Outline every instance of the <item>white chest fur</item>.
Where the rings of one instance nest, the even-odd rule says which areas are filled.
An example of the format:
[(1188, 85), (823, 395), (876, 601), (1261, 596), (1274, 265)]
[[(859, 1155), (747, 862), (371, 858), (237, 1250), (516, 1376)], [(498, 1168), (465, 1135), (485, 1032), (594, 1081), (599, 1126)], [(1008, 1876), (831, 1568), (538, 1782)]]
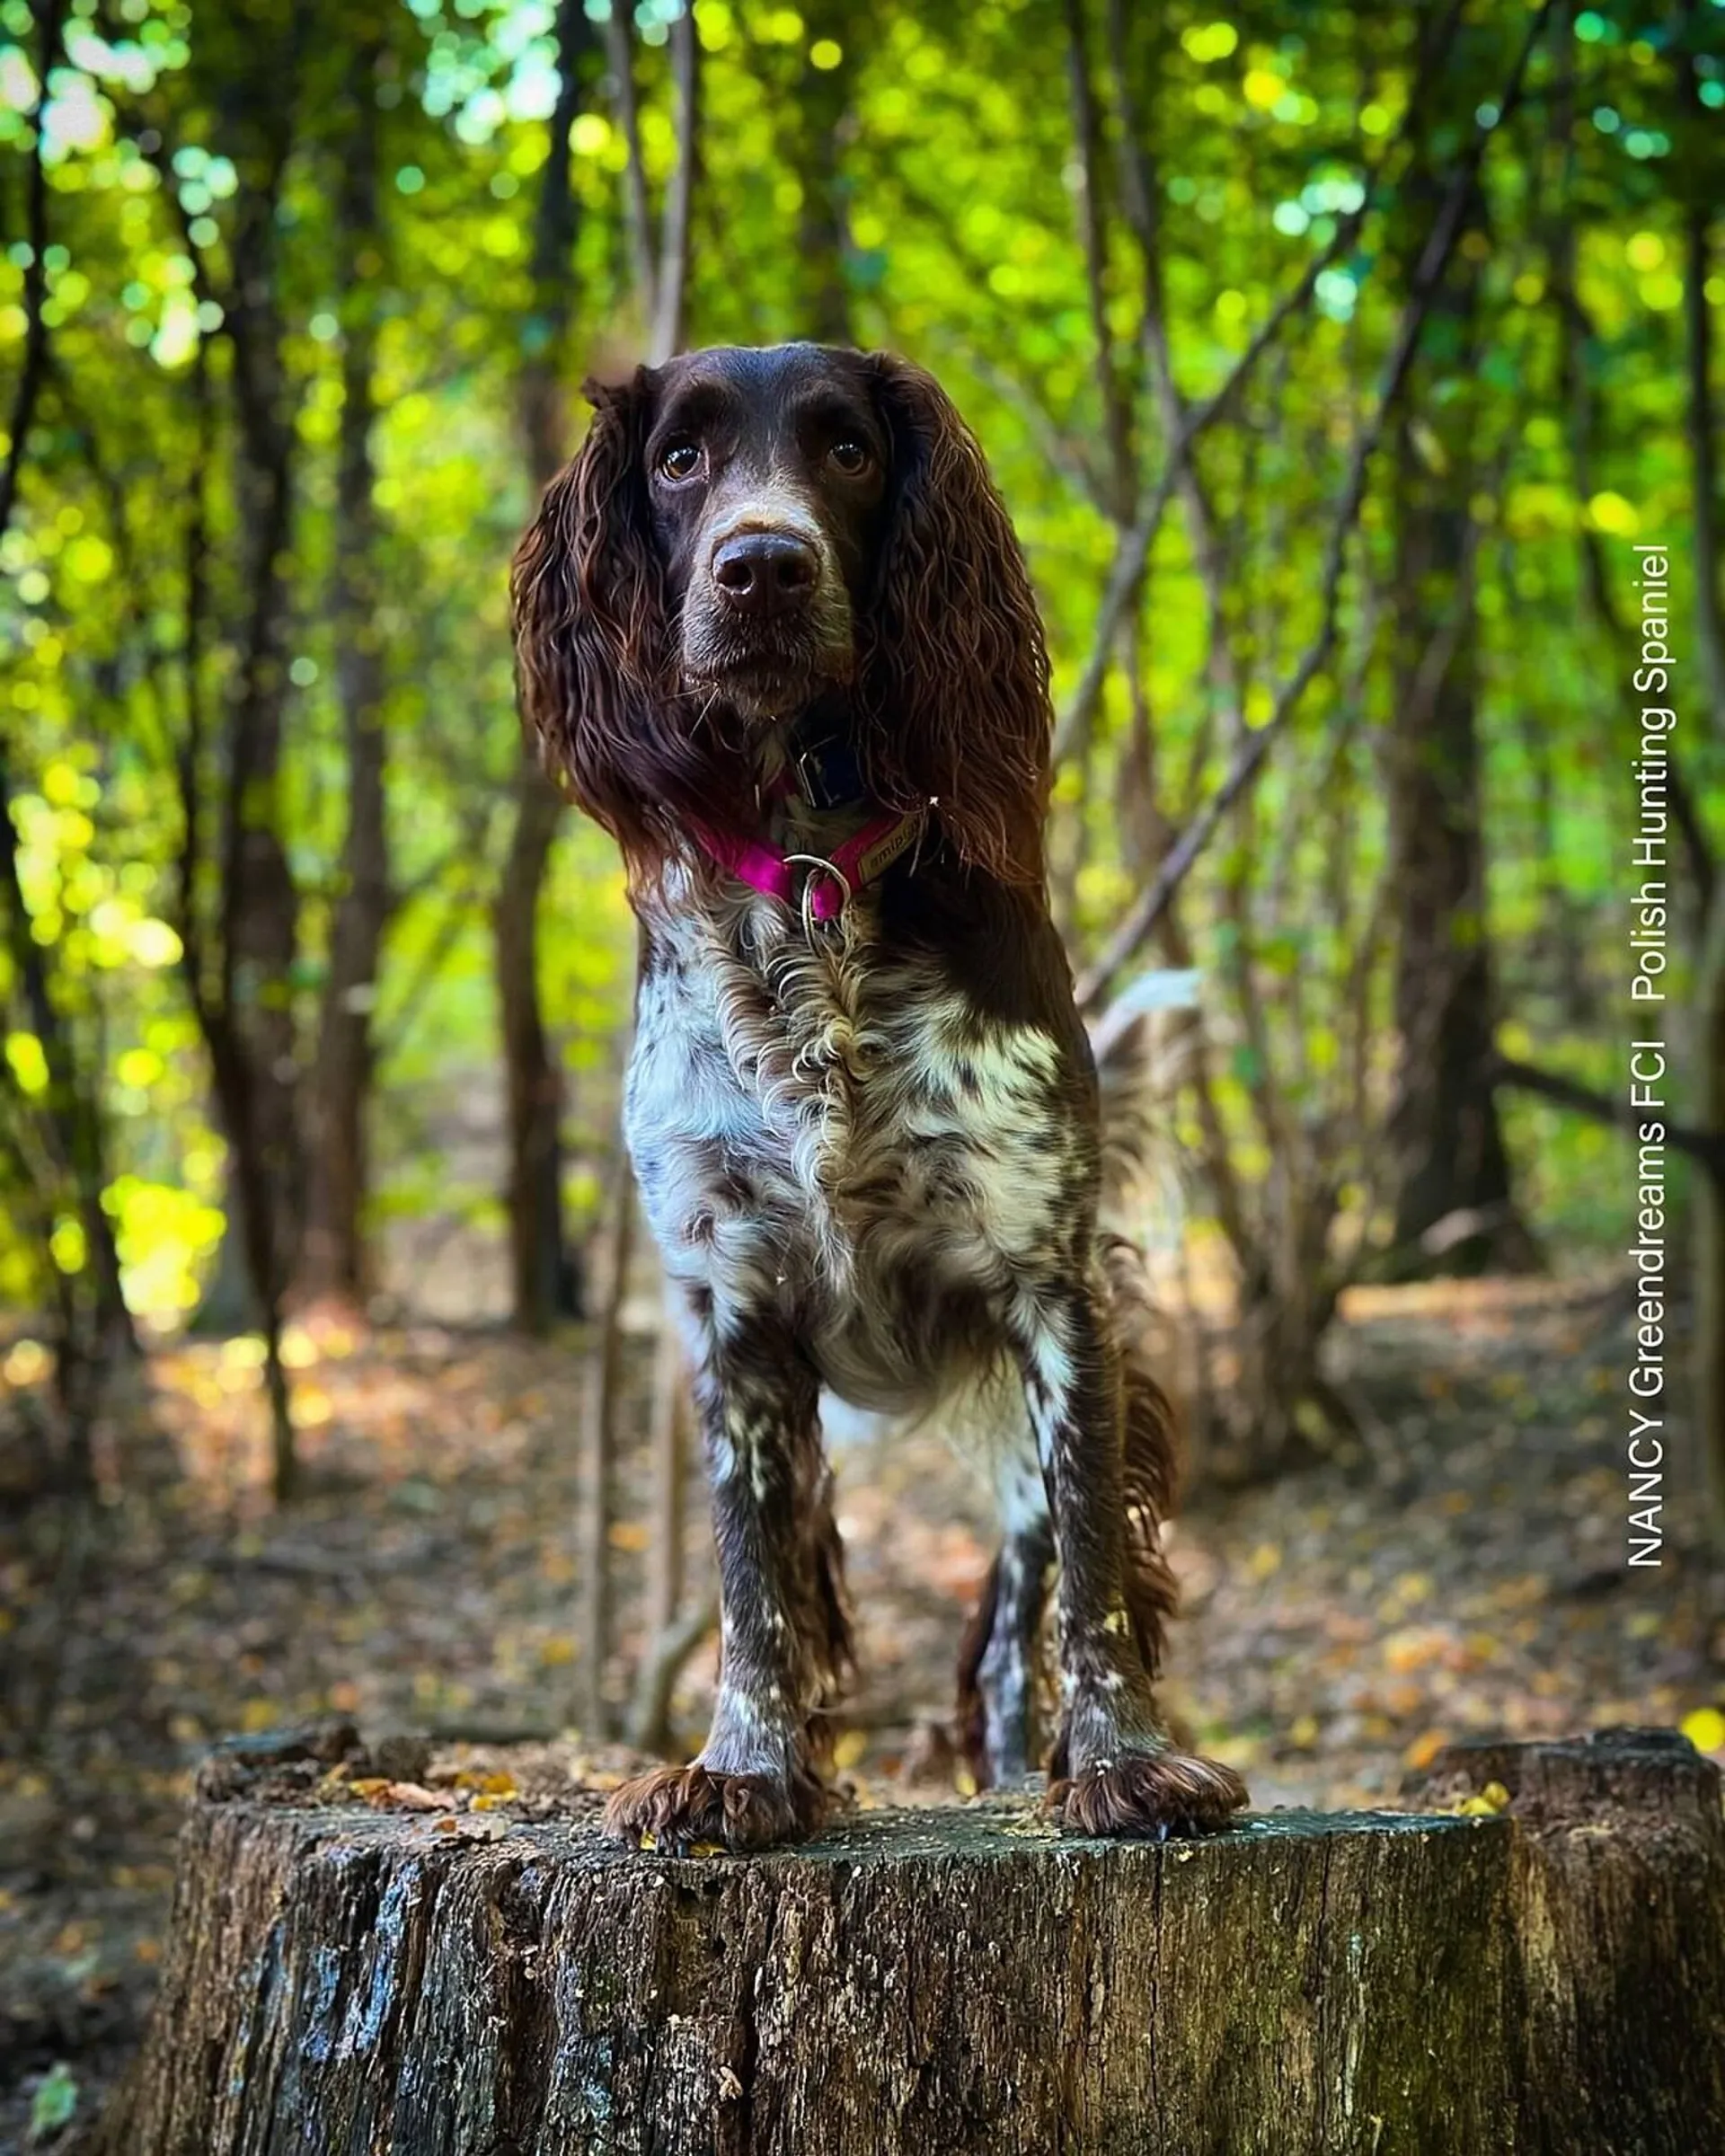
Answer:
[(789, 911), (765, 899), (741, 899), (716, 918), (699, 912), (652, 924), (656, 956), (642, 982), (627, 1096), (627, 1131), (646, 1209), (669, 1273), (686, 1286), (705, 1291), (721, 1331), (755, 1312), (776, 1309), (791, 1320), (833, 1391), (866, 1407), (913, 1408), (949, 1384), (953, 1346), (967, 1337), (954, 1309), (998, 1301), (1062, 1242), (1084, 1168), (1068, 1119), (1059, 1109), (1057, 1046), (1045, 1031), (984, 1018), (932, 959), (892, 959), (875, 941), (867, 895), (848, 908), (842, 927), (809, 937)]

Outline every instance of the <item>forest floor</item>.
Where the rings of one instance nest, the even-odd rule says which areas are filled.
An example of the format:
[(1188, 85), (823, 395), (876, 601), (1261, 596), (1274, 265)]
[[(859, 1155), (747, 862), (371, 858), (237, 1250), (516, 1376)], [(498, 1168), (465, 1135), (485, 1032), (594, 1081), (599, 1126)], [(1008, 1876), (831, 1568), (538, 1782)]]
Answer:
[[(31, 2107), (89, 2116), (137, 2031), (163, 1946), (177, 1817), (198, 1754), (209, 1738), (337, 1711), (364, 1728), (558, 1737), (600, 1775), (627, 1763), (570, 1730), (582, 1669), (574, 1622), (581, 1361), (571, 1349), (431, 1329), (360, 1334), (332, 1321), (290, 1336), (309, 1490), (288, 1511), (270, 1506), (255, 1348), (247, 1340), (168, 1348), (152, 1361), (149, 1401), (102, 1459), (104, 1500), (80, 1540), (54, 1503), (22, 1501), (28, 1387), (0, 1409), (0, 1688), (11, 1725), (0, 1772), (0, 2151), (23, 2148)], [(1379, 1804), (1447, 1738), (1490, 1731), (1533, 1738), (1619, 1722), (1689, 1723), (1703, 1742), (1725, 1739), (1725, 1633), (1704, 1568), (1670, 1547), (1664, 1570), (1624, 1568), (1627, 1301), (1610, 1283), (1469, 1284), (1355, 1294), (1335, 1342), (1334, 1365), (1367, 1442), (1261, 1489), (1204, 1498), (1172, 1530), (1185, 1598), (1165, 1699), (1192, 1737), (1246, 1772), (1257, 1806)], [(964, 1464), (927, 1436), (840, 1453), (838, 1501), (860, 1637), (857, 1720), (838, 1754), (859, 1802), (951, 1797), (951, 1754), (942, 1737), (955, 1643), (989, 1558), (985, 1507)], [(623, 1600), (615, 1690), (626, 1694), (644, 1567), (645, 1467), (632, 1454), (622, 1471), (614, 1540)], [(691, 1662), (676, 1702), (679, 1729), (696, 1741), (714, 1666), (710, 1648)]]

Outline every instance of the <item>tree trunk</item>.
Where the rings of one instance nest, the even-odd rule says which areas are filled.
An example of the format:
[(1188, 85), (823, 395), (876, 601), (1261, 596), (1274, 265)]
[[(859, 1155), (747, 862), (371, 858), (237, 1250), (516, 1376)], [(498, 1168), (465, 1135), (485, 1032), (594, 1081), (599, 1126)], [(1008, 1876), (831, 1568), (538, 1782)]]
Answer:
[[(98, 1393), (110, 1363), (137, 1351), (137, 1339), (124, 1298), (112, 1224), (102, 1202), (108, 1175), (98, 1082), (80, 1063), (49, 975), (54, 959), (36, 937), (19, 875), (17, 828), (13, 813), (13, 747), (9, 723), (0, 733), (0, 941), (10, 958), (12, 1011), (0, 1002), (0, 1017), (36, 1038), (48, 1078), (41, 1103), (36, 1174), (21, 1157), (22, 1180), (40, 1185), (31, 1192), (45, 1245), (58, 1214), (74, 1214), (81, 1223), (87, 1253), (84, 1277), (60, 1270), (50, 1250), (41, 1252), (44, 1269), (58, 1291), (62, 1322), (57, 1347), (57, 1383), (68, 1413), (77, 1480), (87, 1480), (89, 1431), (85, 1405)], [(49, 231), (43, 121), (50, 70), (59, 51), (66, 8), (55, 1), (34, 10), (39, 37), (38, 91), (25, 212), (29, 257), (22, 281), (26, 328), (24, 358), (10, 399), (6, 446), (0, 465), (0, 540), (10, 531), (33, 420), (49, 367), (46, 261)], [(0, 1079), (19, 1120), (31, 1120), (31, 1110), (9, 1069)]]
[[(1691, 204), (1685, 213), (1685, 305), (1688, 393), (1685, 423), (1691, 461), (1694, 570), (1703, 708), (1700, 733), (1725, 741), (1725, 597), (1721, 596), (1717, 413), (1715, 408), (1712, 304), (1708, 295), (1712, 261), (1712, 201), (1709, 194)], [(1709, 1528), (1716, 1551), (1725, 1551), (1725, 1174), (1703, 1171), (1695, 1176), (1694, 1270), (1694, 1424)], [(1703, 840), (1700, 897), (1703, 920), (1696, 968), (1694, 1120), (1705, 1130), (1725, 1134), (1725, 876)], [(1681, 67), (1681, 93), (1687, 118), (1699, 135), (1712, 119), (1701, 100), (1700, 41), (1696, 41)], [(1700, 11), (1691, 0), (1683, 18), (1687, 27)]]
[[(1517, 1210), (1491, 1077), (1495, 985), (1489, 934), (1481, 778), (1472, 494), (1482, 481), (1470, 386), (1477, 359), (1478, 265), (1464, 247), (1458, 249), (1435, 296), (1418, 367), (1427, 393), (1405, 406), (1396, 431), (1393, 707), (1386, 750), (1390, 841), (1402, 927), (1395, 963), (1394, 1011), (1401, 1056), (1390, 1132), (1396, 1168), (1394, 1235), (1403, 1271), (1527, 1270), (1536, 1260), (1533, 1241)], [(1414, 235), (1403, 270), (1411, 281), (1430, 208), (1448, 181), (1428, 138), (1407, 190)]]
[(562, 1203), (562, 1081), (550, 1056), (537, 980), (537, 915), (540, 892), (564, 803), (533, 757), (525, 755), (518, 770), (515, 818), (501, 885), (493, 912), (493, 934), (505, 1069), (509, 1153), (508, 1212), (513, 1323), (522, 1331), (543, 1334), (559, 1314), (572, 1314)]
[(611, 1542), (616, 1466), (621, 1446), (624, 1351), (624, 1311), (628, 1298), (637, 1206), (632, 1167), (620, 1144), (609, 1211), (609, 1276), (597, 1337), (588, 1361), (583, 1405), (580, 1633), (583, 1654), (581, 1726), (590, 1743), (609, 1738), (613, 1717), (606, 1686), (612, 1641), (613, 1594)]
[[(66, 1488), (84, 1493), (93, 1486), (93, 1426), (116, 1366), (136, 1356), (138, 1344), (124, 1297), (112, 1224), (102, 1201), (107, 1180), (105, 1143), (95, 1076), (80, 1064), (72, 1028), (65, 1021), (49, 975), (51, 953), (37, 941), (19, 877), (9, 744), (0, 729), (0, 946), (11, 959), (10, 995), (0, 995), (0, 1023), (34, 1038), (41, 1053), (47, 1085), (38, 1100), (28, 1096), (9, 1063), (0, 1058), (0, 1198), (13, 1227), (31, 1245), (54, 1314), (55, 1389), (61, 1412), (62, 1443), (56, 1471)], [(59, 1263), (52, 1243), (58, 1221), (69, 1215), (81, 1222), (86, 1261), (70, 1270)]]
[(240, 1234), (247, 1279), (263, 1333), (276, 1498), (286, 1500), (296, 1485), (295, 1434), (280, 1349), (283, 1295), (298, 1261), (305, 1184), (293, 976), (298, 949), (298, 894), (283, 835), (286, 805), (282, 763), (288, 688), (289, 576), (298, 434), (279, 297), (280, 232), (276, 216), (298, 121), (299, 51), (292, 22), (248, 40), (243, 90), (227, 105), (217, 139), (253, 180), (239, 191), (229, 248), (233, 271), (220, 291), (234, 423), (233, 500), (240, 538), (241, 597), (238, 617), (223, 624), (231, 656), (225, 694), (217, 910), (206, 921), (198, 894), (202, 857), (203, 721), (200, 676), (209, 588), (201, 472), (213, 437), (209, 374), (201, 358), (193, 372), (200, 452), (188, 540), (186, 661), (187, 736), (177, 759), (184, 825), (179, 883), (186, 977), (210, 1064), (217, 1120), (229, 1146), (228, 1180), (236, 1200), (226, 1232)]
[[(857, 45), (867, 34), (866, 14), (836, 0), (813, 0), (802, 9), (807, 39), (801, 84), (785, 110), (790, 134), (786, 155), (801, 192), (798, 230), (799, 314), (792, 333), (825, 344), (848, 345), (854, 341), (846, 262), (849, 239), (844, 154), (858, 66)], [(809, 55), (834, 44), (841, 54), (836, 65), (817, 66)]]
[(652, 1568), (650, 1580), (647, 1613), (650, 1629), (663, 1630), (674, 1623), (682, 1604), (685, 1573), (685, 1528), (692, 1427), (691, 1383), (680, 1331), (668, 1308), (663, 1313), (656, 1350), (650, 1436), (652, 1480)]
[(669, 1712), (672, 1691), (684, 1666), (717, 1620), (716, 1602), (710, 1596), (697, 1607), (685, 1612), (686, 1536), (693, 1423), (691, 1382), (678, 1324), (669, 1305), (673, 1291), (661, 1278), (662, 1312), (654, 1364), (647, 1454), (650, 1480), (650, 1557), (643, 1644), (635, 1674), (626, 1733), (632, 1748), (669, 1756), (676, 1748)]
[(1519, 2060), (1513, 2079), (1526, 2093), (1526, 2138), (1482, 2143), (1571, 2156), (1592, 2151), (1627, 2156), (1683, 2156), (1725, 2144), (1725, 1826), (1721, 1818), (1719, 1772), (1674, 1731), (1617, 1729), (1579, 1742), (1542, 1744), (1470, 1743), (1449, 1747), (1404, 1790), (1408, 1800), (1448, 1805), (1497, 1785), (1517, 1825), (1512, 1884), (1518, 1975)]
[[(579, 1276), (567, 1250), (562, 1200), (561, 1082), (549, 1053), (538, 985), (537, 904), (564, 803), (526, 743), (515, 774), (515, 817), (491, 923), (505, 1076), (509, 1171), (505, 1197), (509, 1225), (512, 1321), (518, 1330), (543, 1334), (557, 1316), (580, 1313)], [(582, 67), (595, 34), (579, 0), (561, 0), (556, 22), (559, 91), (549, 125), (550, 149), (535, 214), (532, 272), (533, 308), (525, 329), (517, 417), (530, 481), (536, 495), (552, 481), (567, 453), (561, 370), (570, 327), (578, 210), (570, 166), (570, 134), (583, 95)]]
[[(1696, 1480), (1705, 1501), (1705, 1519), (1716, 1550), (1725, 1550), (1725, 1173), (1699, 1164), (1694, 1171), (1693, 1328), (1694, 1424), (1699, 1471)], [(1714, 890), (1697, 980), (1695, 1120), (1706, 1131), (1725, 1135), (1725, 889)]]
[(1391, 1133), (1400, 1171), (1395, 1208), (1395, 1241), (1407, 1270), (1525, 1269), (1533, 1260), (1532, 1242), (1514, 1205), (1508, 1161), (1491, 1080), (1495, 985), (1487, 929), (1471, 561), (1466, 538), (1468, 469), (1427, 470), (1406, 426), (1401, 429), (1396, 576), (1397, 664), (1394, 719), (1387, 753), (1391, 837), (1402, 916), (1393, 991), (1402, 1063)]
[(277, 1301), (296, 1267), (303, 1227), (305, 1183), (292, 977), (298, 952), (299, 898), (284, 838), (286, 803), (282, 768), (288, 685), (288, 659), (290, 602), (286, 567), (293, 527), (296, 429), (281, 360), (285, 332), (275, 300), (278, 268), (273, 193), (246, 209), (235, 239), (235, 287), (247, 297), (231, 318), (242, 423), (236, 446), (234, 495), (246, 537), (245, 606), (234, 683), (228, 696), (219, 936), (224, 1018), (232, 1033), (231, 1069), (216, 1073), (217, 1105), (229, 1146), (252, 1155), (237, 1171), (265, 1200), (254, 1249), (267, 1259), (270, 1277), (252, 1280), (261, 1302)]
[(700, 48), (692, 5), (679, 10), (670, 22), (667, 40), (674, 92), (677, 158), (666, 187), (661, 219), (660, 249), (648, 354), (650, 366), (661, 366), (682, 349), (685, 341), (696, 167), (700, 75)]
[(371, 82), (377, 54), (368, 46), (358, 56), (361, 82), (340, 213), (343, 257), (343, 393), (339, 459), (335, 589), (331, 602), (337, 640), (337, 682), (345, 732), (349, 816), (322, 1007), (310, 1108), (310, 1188), (301, 1277), (310, 1289), (362, 1301), (371, 1286), (363, 1226), (368, 1176), (366, 1118), (374, 1066), (372, 1021), (379, 954), (390, 906), (385, 796), (384, 660), (377, 616), (375, 555), (377, 539), (372, 446), (376, 320), (374, 291), (358, 261), (377, 241), (377, 109)]
[(1674, 1736), (1450, 1754), (1446, 1794), (1503, 1783), (1510, 1816), (1281, 1814), (1201, 1843), (1104, 1843), (1057, 1838), (1025, 1800), (844, 1816), (806, 1848), (742, 1859), (668, 1859), (619, 1851), (596, 1833), (599, 1795), (571, 1786), (553, 1747), (467, 1762), (511, 1772), (514, 1793), (473, 1800), (456, 1784), (462, 1760), (401, 1750), (373, 1763), (338, 1728), (323, 1744), (243, 1745), (206, 1764), (184, 1834), (162, 1996), (138, 2062), (83, 2156), (609, 2156), (613, 2153), (1039, 2156), (1057, 2148), (1095, 2156), (1447, 2156), (1496, 2150), (1688, 2156), (1716, 2144), (1721, 2109), (1721, 1903), (1725, 1869), (1716, 1772)]

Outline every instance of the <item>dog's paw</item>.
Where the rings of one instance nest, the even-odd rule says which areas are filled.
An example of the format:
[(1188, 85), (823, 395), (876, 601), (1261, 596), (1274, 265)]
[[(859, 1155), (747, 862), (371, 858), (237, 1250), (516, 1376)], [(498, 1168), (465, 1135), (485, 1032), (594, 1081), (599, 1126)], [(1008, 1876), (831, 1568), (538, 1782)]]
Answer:
[(1234, 1812), (1249, 1801), (1245, 1784), (1233, 1769), (1216, 1762), (1171, 1749), (1127, 1754), (1050, 1785), (1045, 1804), (1065, 1831), (1079, 1835), (1164, 1839), (1200, 1835), (1225, 1829)]
[(813, 1775), (803, 1772), (789, 1782), (764, 1775), (712, 1772), (697, 1762), (683, 1767), (662, 1769), (622, 1784), (609, 1798), (603, 1821), (607, 1835), (635, 1849), (649, 1845), (659, 1853), (681, 1856), (710, 1848), (739, 1852), (804, 1839), (818, 1826), (827, 1809), (827, 1793)]

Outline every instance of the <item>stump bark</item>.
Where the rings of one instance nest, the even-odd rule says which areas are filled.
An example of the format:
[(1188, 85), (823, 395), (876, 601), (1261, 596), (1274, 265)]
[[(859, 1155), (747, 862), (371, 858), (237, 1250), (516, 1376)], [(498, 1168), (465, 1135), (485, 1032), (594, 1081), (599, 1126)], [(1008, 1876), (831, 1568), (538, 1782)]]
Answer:
[(1495, 1785), (1516, 1825), (1511, 1897), (1516, 1926), (1519, 2052), (1513, 2069), (1527, 2117), (1526, 2144), (1538, 2150), (1647, 2156), (1725, 2150), (1725, 1829), (1719, 1771), (1675, 1731), (1618, 1729), (1582, 1743), (1455, 1745), (1406, 1786), (1409, 1799), (1439, 1806)]
[(348, 1733), (219, 1755), (205, 1771), (184, 1830), (163, 1993), (145, 2047), (87, 2152), (95, 2156), (1497, 2156), (1504, 2150), (1686, 2156), (1725, 2144), (1719, 2052), (1725, 1875), (1717, 1774), (1678, 1739), (1450, 1753), (1428, 1778), (1433, 1793), (1473, 1799), (1473, 1814), (1275, 1814), (1201, 1843), (1098, 1843), (1056, 1837), (1028, 1802), (850, 1814), (805, 1848), (746, 1858), (666, 1859), (607, 1846), (596, 1831), (599, 1796), (572, 1789), (535, 1754), (428, 1765), (423, 1749), (367, 1760)]

